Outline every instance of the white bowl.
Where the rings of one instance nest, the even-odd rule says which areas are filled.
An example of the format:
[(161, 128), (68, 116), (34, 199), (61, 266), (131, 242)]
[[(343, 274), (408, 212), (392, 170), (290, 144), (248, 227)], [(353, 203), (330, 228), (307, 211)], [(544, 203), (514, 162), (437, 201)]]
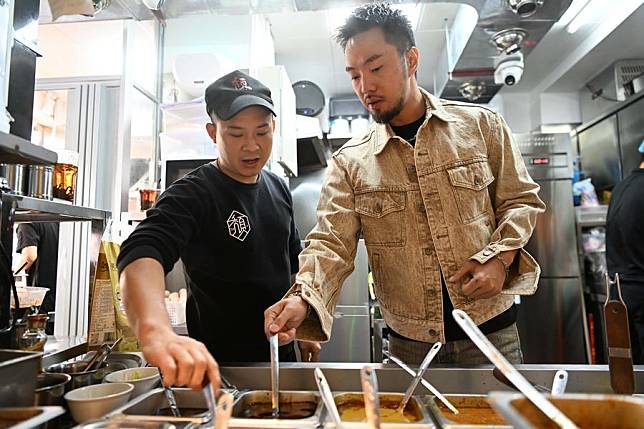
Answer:
[(126, 404), (128, 401), (134, 388), (133, 384), (127, 383), (111, 383), (107, 384), (100, 384), (83, 387), (71, 391), (64, 395), (69, 407), (72, 416), (77, 423), (81, 423), (89, 420), (98, 418)]
[(131, 396), (135, 397), (148, 392), (157, 386), (161, 381), (158, 368), (154, 367), (142, 367), (138, 368), (130, 368), (112, 372), (105, 376), (104, 381), (108, 383), (129, 383), (135, 386)]

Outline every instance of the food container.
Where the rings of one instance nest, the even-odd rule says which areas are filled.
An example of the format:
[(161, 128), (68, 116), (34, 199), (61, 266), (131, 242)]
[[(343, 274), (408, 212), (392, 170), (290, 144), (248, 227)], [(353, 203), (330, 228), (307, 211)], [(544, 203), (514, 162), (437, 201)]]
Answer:
[(62, 407), (53, 406), (49, 407), (35, 407), (13, 408), (0, 408), (0, 428), (6, 428), (19, 427), (20, 429), (39, 428), (41, 427), (49, 421), (63, 414), (64, 410)]
[(34, 392), (36, 384), (36, 376), (41, 366), (41, 361), (42, 353), (38, 353), (12, 350), (0, 350), (0, 403), (4, 407), (15, 407), (32, 406), (34, 403)]
[[(46, 294), (50, 289), (41, 287), (21, 286), (23, 287), (17, 286), (16, 289), (18, 296), (19, 304), (20, 308), (39, 307), (42, 303)], [(11, 307), (15, 309), (15, 299), (12, 293), (11, 298)]]
[(504, 417), (496, 412), (489, 403), (486, 395), (444, 395), (459, 411), (458, 415), (454, 414), (435, 397), (430, 397), (426, 404), (434, 410), (435, 414), (440, 417), (444, 427), (449, 428), (466, 428), (470, 429), (485, 428), (505, 428), (510, 429), (512, 427)]
[(317, 427), (320, 421), (323, 405), (317, 392), (301, 391), (279, 391), (280, 415), (278, 419), (272, 419), (271, 391), (263, 390), (246, 392), (240, 395), (233, 408), (229, 426), (243, 428), (310, 428)]
[(28, 190), (27, 195), (31, 197), (49, 200), (53, 200), (53, 167), (45, 165), (29, 165), (28, 185), (27, 190)]
[(65, 386), (71, 382), (71, 375), (61, 373), (57, 374), (53, 373), (42, 373), (37, 375), (35, 394), (35, 403), (40, 406), (51, 405), (62, 405), (65, 392)]
[(80, 423), (101, 417), (113, 410), (122, 406), (127, 403), (134, 388), (133, 384), (125, 383), (108, 383), (103, 384), (88, 386), (69, 391), (64, 397), (69, 407), (72, 416), (76, 422)]
[[(641, 428), (644, 421), (644, 399), (620, 395), (588, 394), (565, 394), (558, 396), (549, 396), (548, 399), (580, 428), (625, 429), (632, 429)], [(500, 413), (515, 427), (519, 429), (555, 429), (559, 427), (548, 418), (521, 394), (508, 392), (490, 392), (489, 400), (493, 407)]]
[[(405, 409), (403, 414), (397, 412), (397, 408), (402, 400), (404, 395), (400, 393), (389, 393), (383, 392), (379, 394), (380, 410), (380, 419), (382, 428), (397, 428), (418, 427), (418, 425), (427, 425), (430, 421), (425, 409), (419, 402), (416, 397), (412, 397), (409, 401)], [(362, 392), (337, 393), (334, 398), (340, 417), (343, 422), (343, 426), (350, 428), (355, 427), (363, 427), (366, 420), (364, 408), (364, 397)]]
[[(115, 410), (108, 415), (108, 417), (122, 415), (131, 416), (167, 416), (169, 422), (176, 420), (173, 417), (163, 388), (157, 388), (138, 397), (133, 399), (125, 405)], [(180, 412), (183, 417), (191, 417), (203, 423), (208, 422), (210, 418), (206, 401), (202, 392), (193, 390), (188, 388), (172, 388)]]
[(109, 383), (126, 382), (134, 385), (134, 390), (132, 393), (132, 397), (136, 397), (151, 390), (159, 385), (161, 381), (158, 368), (154, 367), (145, 367), (143, 368), (129, 368), (113, 372), (105, 376), (104, 381)]
[[(66, 390), (68, 391), (85, 386), (101, 383), (106, 374), (115, 370), (114, 366), (109, 362), (104, 362), (99, 369), (88, 371), (83, 371), (87, 365), (87, 362), (81, 361), (76, 362), (58, 364), (50, 366), (45, 369), (45, 372), (50, 373), (63, 373), (71, 376), (71, 382), (66, 385)], [(118, 369), (123, 369), (122, 367), (118, 367)]]
[(74, 202), (78, 169), (79, 154), (77, 152), (69, 150), (57, 150), (58, 160), (54, 167), (53, 180), (53, 196), (73, 203)]
[(25, 180), (27, 172), (26, 169), (26, 165), (20, 164), (0, 164), (0, 177), (4, 177), (7, 181), (7, 186), (10, 188), (9, 192), (18, 195), (25, 195)]

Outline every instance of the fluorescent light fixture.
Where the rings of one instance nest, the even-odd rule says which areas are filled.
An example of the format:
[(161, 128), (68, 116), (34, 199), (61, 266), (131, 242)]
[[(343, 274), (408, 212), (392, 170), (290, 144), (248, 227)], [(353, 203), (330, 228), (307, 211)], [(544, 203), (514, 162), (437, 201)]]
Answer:
[[(620, 23), (624, 20), (641, 5), (644, 3), (644, 0), (579, 0), (571, 5), (570, 8), (574, 7), (578, 11), (567, 26), (566, 31), (570, 34), (574, 34), (583, 26), (593, 22), (606, 22), (620, 17)], [(567, 11), (562, 18), (573, 15)]]
[[(350, 8), (335, 8), (327, 11), (327, 19), (330, 32), (335, 33), (339, 27), (344, 24), (355, 8), (354, 6)], [(422, 4), (417, 3), (415, 4), (401, 4), (391, 5), (392, 8), (397, 9), (407, 16), (411, 24), (412, 30), (415, 32), (421, 16)]]

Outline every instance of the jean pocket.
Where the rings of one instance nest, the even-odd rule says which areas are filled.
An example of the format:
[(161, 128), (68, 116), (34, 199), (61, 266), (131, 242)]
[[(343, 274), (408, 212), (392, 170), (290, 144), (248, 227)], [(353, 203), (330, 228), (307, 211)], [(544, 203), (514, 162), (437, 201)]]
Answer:
[(474, 220), (492, 210), (491, 200), (487, 188), (494, 180), (494, 176), (490, 167), (487, 161), (477, 161), (472, 163), (448, 169), (447, 172), (450, 182), (454, 189), (456, 201), (462, 221), (468, 223)]
[(362, 231), (367, 245), (396, 246), (400, 246), (404, 245), (404, 234), (405, 230), (404, 219), (404, 212), (406, 204), (406, 197), (405, 192), (385, 191), (371, 191), (355, 195), (355, 211), (359, 214), (362, 226)]

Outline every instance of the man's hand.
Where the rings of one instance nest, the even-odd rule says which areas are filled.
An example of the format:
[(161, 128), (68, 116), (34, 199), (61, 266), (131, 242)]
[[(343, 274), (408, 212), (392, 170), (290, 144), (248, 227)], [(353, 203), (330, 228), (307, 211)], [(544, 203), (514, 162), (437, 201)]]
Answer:
[(298, 296), (293, 296), (281, 300), (267, 309), (264, 313), (265, 319), (264, 327), (267, 337), (277, 334), (279, 345), (287, 344), (295, 339), (296, 329), (304, 320), (306, 316), (308, 308), (308, 303)]
[(464, 278), (469, 274), (471, 278), (463, 283), (462, 289), (462, 293), (466, 296), (473, 299), (482, 299), (491, 298), (499, 294), (502, 290), (506, 276), (505, 268), (502, 262), (496, 258), (492, 258), (484, 264), (480, 264), (479, 262), (470, 260), (466, 262), (457, 272), (448, 279), (449, 283), (454, 283)]
[(298, 344), (300, 351), (302, 362), (319, 362), (320, 356), (321, 346), (319, 342), (302, 341), (300, 340)]
[(200, 389), (210, 381), (217, 394), (219, 390), (220, 381), (218, 364), (203, 343), (188, 337), (176, 335), (172, 330), (158, 328), (141, 335), (140, 342), (145, 359), (150, 365), (158, 367), (162, 375), (163, 383), (167, 386), (187, 386), (193, 389)]

